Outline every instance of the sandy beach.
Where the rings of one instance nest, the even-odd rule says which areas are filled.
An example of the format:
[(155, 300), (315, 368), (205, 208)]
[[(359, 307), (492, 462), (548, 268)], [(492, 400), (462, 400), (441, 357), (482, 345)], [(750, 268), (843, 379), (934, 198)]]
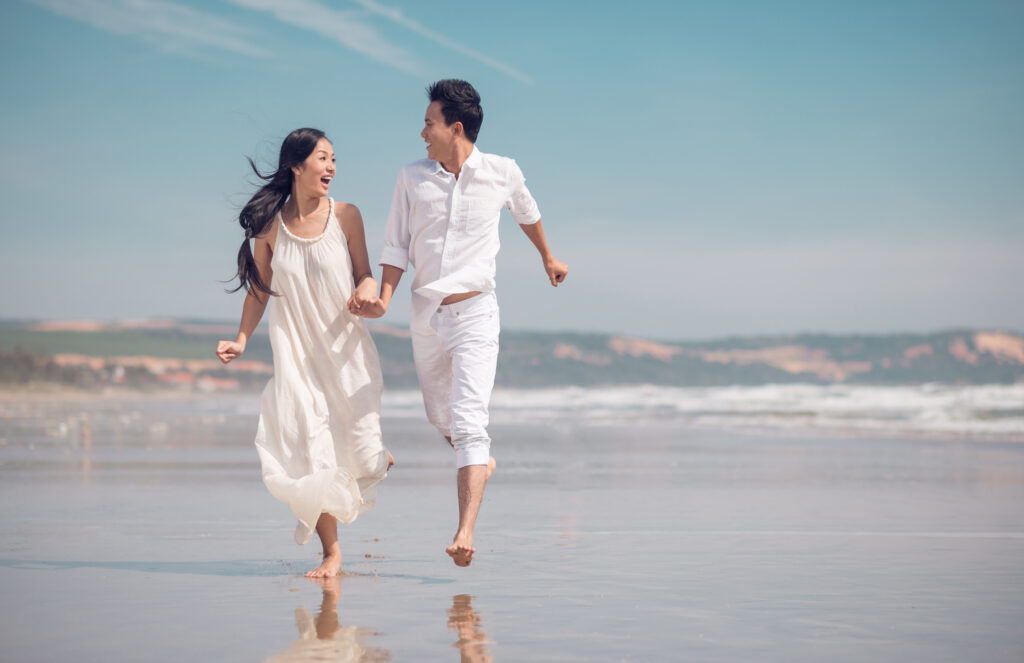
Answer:
[(487, 491), (477, 535), (478, 557), (470, 569), (456, 569), (442, 552), (454, 529), (456, 509), (450, 453), (416, 417), (386, 416), (383, 429), (399, 463), (380, 489), (377, 507), (341, 532), (345, 577), (322, 585), (300, 575), (318, 562), (318, 547), (294, 545), (292, 515), (263, 488), (251, 440), (255, 422), (253, 397), (96, 399), (53, 396), (21, 400), (7, 395), (0, 406), (0, 586), (4, 591), (0, 657), (3, 661), (386, 661), (1021, 661), (1024, 653), (1019, 623), (1024, 605), (1024, 439), (973, 439), (735, 431), (680, 426), (678, 421), (590, 419), (570, 413), (537, 423), (499, 416), (492, 430), (499, 468)]

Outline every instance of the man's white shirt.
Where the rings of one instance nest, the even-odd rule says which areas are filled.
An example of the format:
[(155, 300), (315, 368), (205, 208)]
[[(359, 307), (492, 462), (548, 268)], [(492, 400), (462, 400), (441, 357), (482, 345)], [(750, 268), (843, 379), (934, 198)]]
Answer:
[(426, 331), (431, 316), (442, 299), (451, 294), (472, 291), (493, 292), (495, 288), (495, 260), (500, 246), (498, 226), (501, 208), (506, 206), (518, 223), (524, 225), (534, 224), (541, 219), (538, 207), (526, 186), (524, 177), (514, 159), (480, 152), (475, 146), (456, 179), (435, 160), (425, 159), (405, 166), (399, 173), (388, 221), (380, 264), (393, 266), (406, 271), (411, 262), (414, 269), (411, 326), (414, 331)]

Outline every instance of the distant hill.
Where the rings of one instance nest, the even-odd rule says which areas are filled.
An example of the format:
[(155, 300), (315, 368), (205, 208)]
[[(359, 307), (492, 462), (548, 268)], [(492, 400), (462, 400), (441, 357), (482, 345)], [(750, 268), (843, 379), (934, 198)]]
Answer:
[[(517, 387), (585, 386), (637, 384), (689, 386), (751, 385), (800, 382), (816, 383), (913, 384), (928, 382), (971, 384), (1024, 382), (1024, 335), (1008, 330), (954, 330), (923, 334), (841, 335), (812, 334), (731, 338), (702, 342), (667, 343), (618, 335), (507, 331), (502, 333), (497, 385)], [(224, 368), (212, 353), (218, 338), (234, 338), (236, 325), (191, 321), (157, 320), (110, 323), (84, 322), (0, 322), (0, 383), (7, 385), (61, 383), (90, 388), (111, 384), (137, 388), (258, 389), (272, 373), (270, 345), (265, 331), (256, 332), (243, 359)], [(370, 324), (381, 358), (387, 387), (415, 387), (416, 381), (408, 330), (381, 324)]]

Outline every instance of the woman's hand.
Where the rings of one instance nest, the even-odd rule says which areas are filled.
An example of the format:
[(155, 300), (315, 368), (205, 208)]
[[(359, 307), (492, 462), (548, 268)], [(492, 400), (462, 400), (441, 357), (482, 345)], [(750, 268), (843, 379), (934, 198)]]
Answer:
[(347, 303), (347, 307), (350, 313), (361, 317), (376, 318), (380, 317), (386, 312), (386, 308), (377, 295), (377, 281), (370, 276), (361, 280)]
[(217, 345), (216, 354), (221, 361), (225, 364), (238, 357), (244, 353), (245, 348), (245, 344), (235, 341), (220, 340)]
[(374, 297), (372, 301), (366, 302), (362, 305), (357, 315), (366, 318), (381, 318), (386, 312), (386, 307), (381, 299)]

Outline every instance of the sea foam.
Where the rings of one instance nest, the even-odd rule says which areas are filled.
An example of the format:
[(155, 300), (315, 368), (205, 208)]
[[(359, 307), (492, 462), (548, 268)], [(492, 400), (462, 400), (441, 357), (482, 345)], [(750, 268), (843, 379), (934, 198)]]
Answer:
[[(541, 389), (495, 389), (491, 406), (491, 420), (497, 423), (571, 419), (597, 424), (636, 421), (657, 421), (691, 426), (732, 429), (777, 429), (901, 435), (927, 435), (1013, 439), (1024, 441), (1024, 384), (963, 386), (932, 384), (909, 386), (880, 386), (788, 384), (780, 385), (691, 388), (647, 386)], [(385, 391), (384, 417), (422, 417), (422, 401), (418, 390)]]

